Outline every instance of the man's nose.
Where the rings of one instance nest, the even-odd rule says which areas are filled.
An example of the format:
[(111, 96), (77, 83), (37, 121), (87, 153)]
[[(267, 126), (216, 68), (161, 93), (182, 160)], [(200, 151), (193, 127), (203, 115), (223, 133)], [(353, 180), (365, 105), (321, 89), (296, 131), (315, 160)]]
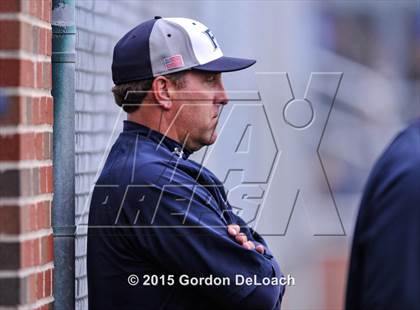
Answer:
[(223, 84), (221, 84), (218, 92), (217, 103), (222, 105), (226, 105), (229, 101), (229, 98), (227, 93), (225, 89)]

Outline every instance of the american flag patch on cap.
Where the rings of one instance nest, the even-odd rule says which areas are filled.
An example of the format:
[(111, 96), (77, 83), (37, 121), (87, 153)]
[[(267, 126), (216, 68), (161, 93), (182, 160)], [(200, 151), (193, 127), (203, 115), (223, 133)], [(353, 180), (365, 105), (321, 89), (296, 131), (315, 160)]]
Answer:
[(167, 70), (169, 70), (182, 67), (184, 66), (182, 55), (178, 54), (173, 56), (164, 58), (163, 61), (164, 64)]

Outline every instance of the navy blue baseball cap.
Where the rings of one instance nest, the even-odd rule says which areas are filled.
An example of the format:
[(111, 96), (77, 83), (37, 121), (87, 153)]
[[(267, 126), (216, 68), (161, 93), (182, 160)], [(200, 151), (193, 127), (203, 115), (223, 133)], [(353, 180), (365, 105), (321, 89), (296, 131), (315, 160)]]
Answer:
[(166, 18), (156, 17), (135, 27), (122, 37), (115, 46), (113, 54), (112, 77), (116, 85), (132, 81), (148, 79), (158, 76), (190, 69), (215, 72), (226, 72), (242, 70), (253, 65), (256, 61), (252, 59), (237, 58), (224, 56), (214, 35), (205, 25), (195, 20), (184, 18)]

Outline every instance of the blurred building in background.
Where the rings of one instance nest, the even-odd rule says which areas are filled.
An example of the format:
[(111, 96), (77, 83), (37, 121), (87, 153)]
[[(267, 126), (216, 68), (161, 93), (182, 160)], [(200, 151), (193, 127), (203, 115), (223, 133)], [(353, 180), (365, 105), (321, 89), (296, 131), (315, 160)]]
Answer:
[[(86, 309), (88, 304), (86, 269), (86, 230), (90, 195), (108, 151), (121, 130), (125, 116), (113, 102), (111, 68), (113, 46), (124, 33), (141, 22), (156, 16), (194, 18), (210, 27), (225, 54), (258, 59), (251, 69), (223, 75), (231, 101), (223, 110), (219, 124), (219, 139), (215, 144), (194, 154), (193, 159), (204, 164), (225, 182), (230, 202), (244, 219), (266, 237), (284, 272), (295, 277), (295, 286), (287, 288), (282, 309), (342, 309), (351, 235), (363, 186), (374, 161), (396, 133), (420, 114), (420, 15), (417, 1), (335, 1), (192, 1), (76, 0), (74, 6), (76, 32), (75, 55), (74, 121), (75, 183), (74, 194), (76, 235), (75, 242), (75, 272), (74, 301), (76, 309)], [(35, 125), (10, 121), (13, 115), (1, 108), (0, 123), (0, 280), (0, 305), (32, 304), (41, 306), (52, 301), (52, 297), (45, 296), (52, 263), (38, 262), (30, 266), (12, 263), (11, 243), (21, 257), (27, 257), (22, 240), (37, 240), (51, 234), (50, 225), (33, 234), (6, 228), (4, 224), (17, 216), (15, 210), (27, 210), (26, 203), (51, 202), (53, 189), (43, 195), (9, 192), (4, 182), (16, 168), (22, 174), (26, 166), (32, 171), (69, 165), (59, 158), (34, 160), (24, 157), (5, 158), (2, 154), (10, 154), (10, 135), (31, 132), (52, 132), (52, 119)], [(49, 97), (49, 87), (23, 84), (36, 79), (21, 66), (18, 73), (5, 65), (9, 58), (50, 62), (49, 54), (26, 49), (23, 39), (10, 48), (3, 37), (11, 36), (7, 26), (11, 19), (20, 25), (22, 38), (30, 35), (23, 29), (28, 24), (50, 30), (50, 20), (40, 21), (24, 8), (29, 0), (0, 1), (0, 34), (5, 34), (0, 41), (0, 87), (7, 96)], [(41, 270), (40, 286), (24, 286), (26, 290), (42, 291), (39, 296), (31, 299), (7, 299), (1, 288), (18, 279), (23, 293), (23, 279)], [(32, 31), (37, 42), (44, 42), (43, 32)], [(38, 1), (43, 4), (40, 10), (52, 10), (50, 1)], [(24, 76), (12, 86), (9, 78), (17, 74)], [(22, 176), (21, 180), (34, 185), (39, 181)], [(36, 216), (32, 213), (22, 213), (17, 220)], [(37, 207), (46, 214), (37, 217), (50, 216), (49, 208)], [(12, 100), (8, 111), (14, 111), (18, 103)], [(46, 116), (52, 109), (40, 110)], [(34, 153), (41, 146), (34, 145)], [(18, 206), (9, 206), (15, 200)], [(28, 106), (36, 104), (28, 100)]]

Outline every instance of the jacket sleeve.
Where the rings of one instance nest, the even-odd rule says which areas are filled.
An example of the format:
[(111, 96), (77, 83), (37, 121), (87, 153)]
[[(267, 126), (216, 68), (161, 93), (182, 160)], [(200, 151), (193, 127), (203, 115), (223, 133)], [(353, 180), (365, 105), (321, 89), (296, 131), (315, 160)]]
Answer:
[[(237, 224), (241, 227), (241, 231), (247, 231), (248, 239), (253, 241), (264, 246), (265, 250), (263, 255), (271, 260), (273, 265), (273, 277), (279, 278), (284, 276), (280, 268), (279, 263), (275, 259), (273, 255), (266, 242), (260, 234), (252, 228), (247, 225), (243, 219), (236, 215)], [(283, 284), (280, 288), (280, 292), (276, 299), (276, 308), (280, 309), (281, 302), (285, 292), (285, 287)], [(262, 299), (264, 298), (260, 298), (260, 300)]]
[[(227, 234), (227, 223), (219, 209), (216, 201), (208, 199), (209, 195), (205, 188), (193, 185), (178, 184), (160, 187), (155, 185), (135, 187), (128, 190), (121, 210), (121, 217), (134, 218), (139, 209), (138, 224), (132, 228), (139, 246), (158, 264), (169, 274), (184, 275), (191, 277), (204, 277), (211, 276), (231, 279), (229, 286), (206, 285), (195, 287), (210, 299), (223, 306), (239, 306), (243, 309), (252, 309), (255, 304), (259, 302), (259, 309), (272, 309), (277, 302), (280, 294), (281, 286), (277, 285), (271, 285), (259, 286), (254, 283), (249, 285), (243, 284), (237, 285), (236, 279), (238, 275), (261, 282), (262, 278), (279, 276), (276, 264), (272, 256), (263, 255), (254, 250), (246, 250)], [(140, 199), (142, 203), (140, 208), (136, 204)]]

